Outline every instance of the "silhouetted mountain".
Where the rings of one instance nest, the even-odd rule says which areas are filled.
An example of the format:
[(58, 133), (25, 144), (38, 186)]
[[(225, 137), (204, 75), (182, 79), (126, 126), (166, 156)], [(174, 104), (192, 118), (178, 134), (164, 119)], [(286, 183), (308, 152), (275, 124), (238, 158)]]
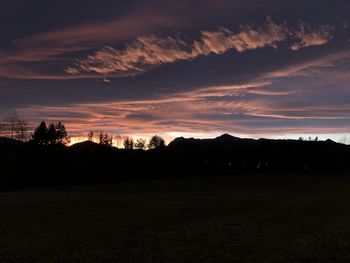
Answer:
[(230, 147), (234, 144), (240, 143), (244, 141), (247, 142), (251, 142), (255, 140), (249, 139), (243, 139), (229, 135), (230, 134), (225, 134), (213, 139), (197, 139), (191, 138), (187, 139), (183, 137), (180, 137), (175, 139), (171, 142), (169, 143), (168, 148), (172, 149), (184, 147), (196, 149), (196, 147), (201, 147), (205, 146), (209, 147), (225, 147), (229, 146)]
[(24, 144), (23, 143), (17, 140), (11, 139), (10, 138), (0, 137), (0, 149), (4, 147), (12, 146), (16, 146)]
[(249, 139), (242, 139), (225, 134), (214, 139), (193, 139), (177, 138), (168, 145), (168, 149), (174, 156), (174, 158), (189, 165), (195, 163), (197, 167), (206, 167), (223, 172), (244, 171), (299, 171), (312, 170), (335, 169), (349, 169), (350, 146), (337, 143), (331, 140), (323, 141), (276, 140), (262, 139), (257, 140)]
[(350, 171), (350, 146), (337, 143), (331, 140), (323, 141), (314, 141), (254, 139), (242, 139), (226, 134), (213, 139), (176, 138), (166, 147), (147, 151), (133, 150), (125, 150), (101, 145), (88, 141), (80, 143), (67, 147), (61, 144), (44, 146), (31, 143), (23, 143), (10, 139), (0, 138), (0, 162), (1, 166), (0, 187), (18, 187), (32, 185), (52, 185), (72, 183), (74, 184), (104, 182), (123, 180), (148, 179), (158, 177), (179, 177), (226, 174), (251, 173), (286, 172)]
[(83, 141), (85, 142), (76, 143), (69, 147), (70, 150), (75, 151), (92, 151), (96, 150), (100, 148), (100, 145), (91, 141)]

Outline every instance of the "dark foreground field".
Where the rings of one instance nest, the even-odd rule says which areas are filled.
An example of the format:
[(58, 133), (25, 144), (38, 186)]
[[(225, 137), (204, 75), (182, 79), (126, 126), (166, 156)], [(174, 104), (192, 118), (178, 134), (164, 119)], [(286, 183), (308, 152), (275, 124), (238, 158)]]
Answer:
[(350, 262), (350, 176), (253, 176), (225, 177), (134, 183), (123, 183), (112, 185), (61, 187), (0, 193), (0, 262), (44, 262), (192, 262)]

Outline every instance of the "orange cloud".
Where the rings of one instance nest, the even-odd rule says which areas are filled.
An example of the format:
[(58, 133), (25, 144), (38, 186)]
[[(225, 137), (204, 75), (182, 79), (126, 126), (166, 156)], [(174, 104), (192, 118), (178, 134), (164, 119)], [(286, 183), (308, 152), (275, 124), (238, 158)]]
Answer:
[(201, 40), (195, 42), (193, 49), (194, 56), (203, 55), (208, 55), (212, 53), (221, 54), (231, 49), (241, 52), (252, 49), (262, 48), (264, 47), (271, 46), (276, 48), (276, 44), (287, 39), (287, 31), (284, 25), (278, 25), (268, 18), (266, 24), (261, 27), (254, 28), (250, 26), (241, 26), (241, 31), (237, 34), (225, 28), (223, 28), (216, 32), (203, 31)]
[[(106, 47), (79, 63), (79, 70), (89, 72), (91, 71), (103, 74), (113, 73), (117, 71), (121, 72), (134, 71), (143, 71), (143, 69), (138, 67), (138, 65), (156, 65), (168, 63), (172, 63), (178, 60), (185, 60), (191, 58), (191, 54), (184, 50), (187, 44), (177, 38), (170, 37), (166, 38), (158, 38), (152, 35), (148, 37), (140, 37), (131, 44), (127, 46), (126, 50), (121, 51), (113, 49), (112, 47)], [(68, 68), (67, 72), (71, 71), (73, 68)]]
[(241, 26), (240, 33), (235, 33), (226, 28), (222, 28), (216, 32), (202, 31), (201, 39), (191, 44), (176, 37), (168, 37), (164, 38), (153, 35), (141, 37), (128, 44), (125, 49), (119, 50), (109, 46), (82, 60), (74, 67), (67, 68), (65, 72), (76, 75), (80, 72), (89, 72), (101, 74), (109, 74), (132, 75), (144, 72), (150, 67), (169, 63), (173, 63), (180, 60), (188, 60), (193, 59), (199, 56), (206, 56), (212, 54), (222, 54), (230, 50), (235, 50), (241, 52), (267, 47), (277, 48), (277, 44), (286, 41), (289, 37), (297, 41), (290, 48), (296, 50), (305, 47), (326, 44), (331, 38), (331, 28), (327, 26), (319, 26), (313, 31), (313, 27), (302, 24), (299, 32), (291, 33), (285, 24), (277, 24), (268, 18), (266, 23), (262, 26), (255, 27), (251, 26)]
[(310, 27), (312, 26), (302, 23), (300, 25), (300, 30), (294, 33), (295, 37), (300, 41), (296, 43), (294, 43), (291, 47), (291, 49), (295, 51), (306, 47), (323, 45), (329, 42), (332, 38), (334, 29), (328, 25), (323, 25), (315, 27)]
[[(149, 33), (158, 28), (177, 26), (181, 25), (183, 21), (170, 16), (167, 16), (159, 12), (155, 15), (153, 10), (144, 9), (130, 13), (115, 20), (95, 23), (90, 23), (74, 26), (50, 32), (41, 33), (28, 37), (14, 40), (14, 45), (27, 53), (23, 57), (30, 57), (31, 53), (34, 59), (40, 59), (38, 48), (47, 50), (44, 55), (54, 55), (68, 53), (77, 48), (81, 50), (95, 48), (100, 45), (107, 43), (132, 39), (142, 34)], [(55, 50), (54, 52), (50, 52), (50, 50)]]
[[(6, 53), (1, 55), (0, 68), (0, 76), (28, 79), (64, 79), (97, 77), (90, 74), (81, 74), (77, 75), (77, 70), (69, 67), (68, 65), (73, 64), (77, 58), (71, 53), (86, 51), (98, 48), (108, 43), (114, 43), (134, 39), (143, 34), (148, 34), (156, 30), (164, 28), (173, 27), (181, 28), (187, 22), (183, 19), (163, 13), (151, 7), (144, 7), (139, 10), (130, 13), (115, 20), (82, 24), (53, 31), (40, 33), (27, 37), (12, 40), (12, 43), (17, 50), (8, 54)], [(31, 63), (46, 64), (58, 62), (56, 61), (64, 61), (67, 66), (65, 70), (50, 73), (39, 70), (34, 70)]]
[[(162, 135), (177, 134), (219, 134), (226, 131), (234, 131), (238, 134), (252, 135), (263, 134), (297, 133), (315, 127), (314, 131), (320, 133), (332, 130), (328, 125), (318, 126), (319, 121), (340, 121), (344, 120), (342, 125), (337, 125), (337, 131), (350, 129), (345, 123), (350, 119), (350, 105), (346, 104), (326, 103), (308, 103), (294, 104), (292, 96), (294, 91), (281, 91), (270, 89), (272, 82), (257, 82), (242, 85), (209, 87), (187, 92), (181, 92), (152, 99), (142, 100), (74, 104), (63, 106), (35, 106), (19, 109), (18, 112), (24, 117), (38, 122), (42, 119), (56, 121), (60, 120), (65, 122), (72, 134), (79, 135), (84, 134), (91, 130), (98, 131), (102, 130), (114, 134), (121, 134), (133, 136), (146, 136), (157, 133)], [(303, 122), (303, 125), (295, 125), (294, 122)]]
[[(311, 26), (301, 22), (299, 31), (292, 33), (288, 30), (287, 24), (278, 24), (268, 17), (265, 25), (257, 26), (242, 25), (238, 33), (222, 27), (216, 31), (202, 31), (200, 39), (191, 41), (172, 36), (166, 37), (160, 37), (151, 34), (158, 29), (185, 26), (185, 19), (180, 19), (162, 14), (153, 15), (149, 10), (141, 10), (112, 21), (79, 25), (51, 32), (40, 33), (29, 37), (14, 40), (13, 44), (16, 49), (14, 53), (1, 55), (0, 70), (0, 76), (27, 79), (56, 79), (95, 78), (105, 74), (111, 77), (130, 76), (140, 74), (151, 68), (164, 64), (173, 63), (177, 61), (194, 59), (200, 56), (206, 56), (212, 54), (222, 54), (230, 50), (240, 52), (267, 47), (277, 48), (279, 43), (294, 40), (291, 49), (296, 50), (305, 47), (325, 44), (332, 39), (332, 28), (326, 25), (320, 26)], [(88, 52), (108, 43), (113, 44), (117, 42), (127, 42), (126, 47), (122, 49), (117, 49), (110, 46), (106, 46), (93, 54), (82, 59), (78, 59), (74, 52)], [(46, 70), (48, 64), (52, 71)], [(58, 66), (53, 66), (56, 62)]]

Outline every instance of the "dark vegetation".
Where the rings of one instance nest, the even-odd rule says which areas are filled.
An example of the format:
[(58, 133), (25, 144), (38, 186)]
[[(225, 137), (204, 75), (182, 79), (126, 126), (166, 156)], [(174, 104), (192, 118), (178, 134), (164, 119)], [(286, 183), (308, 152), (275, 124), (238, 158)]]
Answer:
[(22, 142), (12, 139), (0, 138), (0, 157), (1, 169), (0, 184), (2, 188), (10, 188), (46, 185), (100, 183), (127, 180), (145, 180), (157, 178), (166, 178), (211, 175), (233, 175), (245, 173), (274, 173), (298, 172), (307, 173), (327, 171), (350, 171), (350, 146), (330, 141), (276, 140), (262, 139), (258, 140), (237, 138), (229, 135), (223, 135), (215, 139), (193, 139), (177, 138), (166, 147), (163, 139), (155, 135), (148, 144), (149, 150), (145, 151), (146, 142), (142, 140), (135, 141), (127, 137), (124, 142), (125, 149), (119, 149), (112, 146), (111, 138), (101, 133), (97, 143), (90, 140), (67, 147), (68, 138), (64, 125), (60, 123), (51, 123), (47, 128), (45, 123), (41, 123), (35, 130), (30, 141)]
[(350, 171), (350, 146), (334, 142), (330, 140), (324, 141), (312, 138), (295, 140), (241, 139), (226, 134), (214, 139), (193, 139), (177, 138), (166, 146), (164, 139), (156, 135), (150, 138), (148, 142), (141, 138), (135, 140), (131, 137), (124, 137), (122, 150), (113, 146), (114, 138), (110, 134), (99, 132), (96, 137), (93, 131), (89, 132), (87, 136), (87, 141), (68, 147), (70, 140), (64, 124), (60, 122), (52, 122), (47, 125), (43, 120), (35, 129), (32, 134), (29, 133), (27, 123), (19, 118), (16, 113), (11, 113), (1, 124), (0, 131), (3, 137), (0, 137), (0, 163), (1, 167), (0, 182), (0, 189), (7, 189), (51, 185), (100, 183), (121, 181), (146, 180), (157, 178), (168, 178), (211, 175), (235, 175), (245, 173), (286, 173), (290, 172), (307, 173), (330, 171)]

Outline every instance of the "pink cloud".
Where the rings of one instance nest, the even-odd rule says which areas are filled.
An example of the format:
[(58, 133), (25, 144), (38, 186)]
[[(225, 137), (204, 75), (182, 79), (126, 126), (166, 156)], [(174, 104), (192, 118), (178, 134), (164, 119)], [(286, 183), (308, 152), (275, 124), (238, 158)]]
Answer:
[[(242, 85), (209, 87), (186, 92), (180, 92), (151, 99), (123, 101), (113, 101), (97, 103), (85, 103), (62, 106), (33, 106), (17, 110), (21, 115), (36, 122), (44, 119), (56, 121), (60, 120), (65, 122), (73, 134), (85, 133), (90, 130), (101, 131), (107, 131), (113, 134), (125, 134), (133, 136), (141, 136), (147, 134), (169, 134), (174, 132), (191, 134), (206, 133), (218, 133), (226, 131), (234, 131), (241, 134), (264, 134), (301, 133), (310, 128), (309, 124), (307, 129), (303, 126), (293, 126), (292, 121), (313, 121), (317, 120), (324, 121), (346, 120), (350, 119), (350, 105), (333, 103), (305, 103), (297, 106), (288, 104), (293, 101), (293, 91), (275, 91), (269, 87), (274, 83), (261, 81)], [(328, 132), (333, 129), (327, 125), (315, 126), (314, 131), (320, 133)], [(337, 127), (338, 132), (348, 130), (350, 126), (345, 124), (341, 127)], [(291, 122), (290, 126), (285, 124), (279, 125), (277, 121)], [(251, 98), (245, 96), (251, 94), (255, 96)]]
[(284, 42), (291, 38), (296, 42), (290, 48), (294, 50), (304, 47), (325, 44), (329, 42), (332, 36), (330, 27), (326, 26), (317, 26), (313, 32), (313, 27), (302, 24), (300, 31), (291, 34), (286, 24), (277, 24), (268, 17), (266, 23), (262, 26), (255, 27), (251, 26), (241, 26), (241, 30), (237, 33), (233, 32), (226, 28), (222, 28), (217, 31), (202, 31), (200, 40), (189, 43), (177, 37), (158, 37), (154, 35), (140, 37), (126, 45), (125, 49), (118, 49), (108, 46), (80, 61), (75, 66), (67, 68), (66, 73), (74, 71), (75, 76), (79, 72), (105, 74), (119, 74), (122, 76), (139, 74), (145, 72), (148, 68), (163, 64), (173, 63), (180, 60), (190, 60), (200, 56), (206, 56), (212, 54), (222, 54), (230, 50), (234, 50), (240, 52), (268, 47), (276, 48), (279, 43)]
[[(71, 67), (67, 66), (67, 69), (60, 72), (49, 73), (37, 70), (33, 70), (31, 63), (45, 64), (63, 61), (68, 65), (73, 63), (77, 58), (70, 54), (73, 52), (80, 52), (98, 48), (108, 43), (115, 44), (113, 43), (134, 39), (143, 34), (149, 34), (163, 28), (180, 28), (187, 25), (186, 18), (179, 18), (175, 16), (166, 14), (159, 9), (152, 7), (144, 7), (136, 11), (132, 12), (114, 20), (108, 21), (89, 23), (73, 26), (54, 31), (39, 33), (31, 36), (13, 40), (13, 46), (17, 49), (14, 52), (1, 55), (0, 72), (1, 76), (29, 79), (56, 79), (79, 78), (84, 78), (97, 77), (92, 74), (80, 74), (77, 77), (76, 71)], [(65, 58), (62, 58), (63, 54)]]
[(152, 35), (147, 37), (140, 37), (131, 44), (127, 46), (126, 50), (116, 50), (111, 47), (106, 47), (79, 63), (79, 70), (89, 72), (95, 72), (105, 74), (116, 72), (137, 72), (144, 70), (137, 65), (157, 65), (161, 64), (172, 63), (178, 60), (185, 60), (191, 58), (191, 54), (184, 50), (187, 44), (177, 38), (170, 37), (166, 38), (158, 38)]
[(300, 49), (301, 48), (323, 45), (329, 42), (333, 36), (333, 32), (334, 30), (331, 26), (327, 25), (322, 25), (314, 27), (312, 27), (309, 25), (302, 23), (300, 23), (300, 30), (294, 33), (295, 36), (298, 40), (298, 42), (294, 43), (291, 48), (291, 49), (295, 51)]
[(268, 17), (266, 24), (260, 27), (255, 28), (251, 26), (241, 26), (241, 31), (237, 34), (225, 28), (223, 28), (216, 32), (203, 31), (201, 40), (194, 43), (193, 52), (196, 55), (207, 55), (212, 53), (221, 54), (231, 49), (241, 52), (248, 50), (262, 48), (269, 46), (276, 48), (276, 44), (287, 39), (287, 31), (285, 25), (279, 25), (275, 23)]
[[(202, 31), (200, 39), (189, 41), (175, 36), (161, 37), (151, 33), (162, 28), (174, 28), (188, 27), (186, 21), (191, 18), (179, 18), (173, 15), (166, 15), (159, 11), (154, 14), (149, 10), (141, 10), (124, 16), (112, 21), (78, 25), (51, 32), (40, 33), (29, 37), (14, 40), (13, 44), (17, 49), (15, 53), (2, 55), (0, 65), (0, 76), (28, 79), (59, 79), (82, 78), (95, 78), (105, 74), (113, 77), (130, 76), (140, 74), (151, 68), (164, 64), (173, 63), (177, 61), (194, 59), (200, 56), (206, 56), (212, 54), (222, 54), (230, 50), (240, 52), (267, 47), (277, 48), (278, 44), (292, 39), (294, 43), (291, 48), (295, 50), (305, 47), (325, 44), (332, 39), (332, 28), (326, 25), (320, 26), (312, 26), (301, 23), (299, 31), (291, 33), (285, 23), (278, 24), (268, 17), (265, 24), (260, 26), (242, 25), (237, 33), (225, 28), (221, 28), (216, 31)], [(107, 46), (85, 58), (79, 59), (71, 54), (78, 52), (95, 49), (108, 43), (113, 44), (117, 42), (126, 42), (125, 48), (119, 49)], [(54, 63), (66, 64), (65, 68), (48, 73), (42, 65), (50, 65)], [(41, 65), (36, 67), (31, 64)]]

